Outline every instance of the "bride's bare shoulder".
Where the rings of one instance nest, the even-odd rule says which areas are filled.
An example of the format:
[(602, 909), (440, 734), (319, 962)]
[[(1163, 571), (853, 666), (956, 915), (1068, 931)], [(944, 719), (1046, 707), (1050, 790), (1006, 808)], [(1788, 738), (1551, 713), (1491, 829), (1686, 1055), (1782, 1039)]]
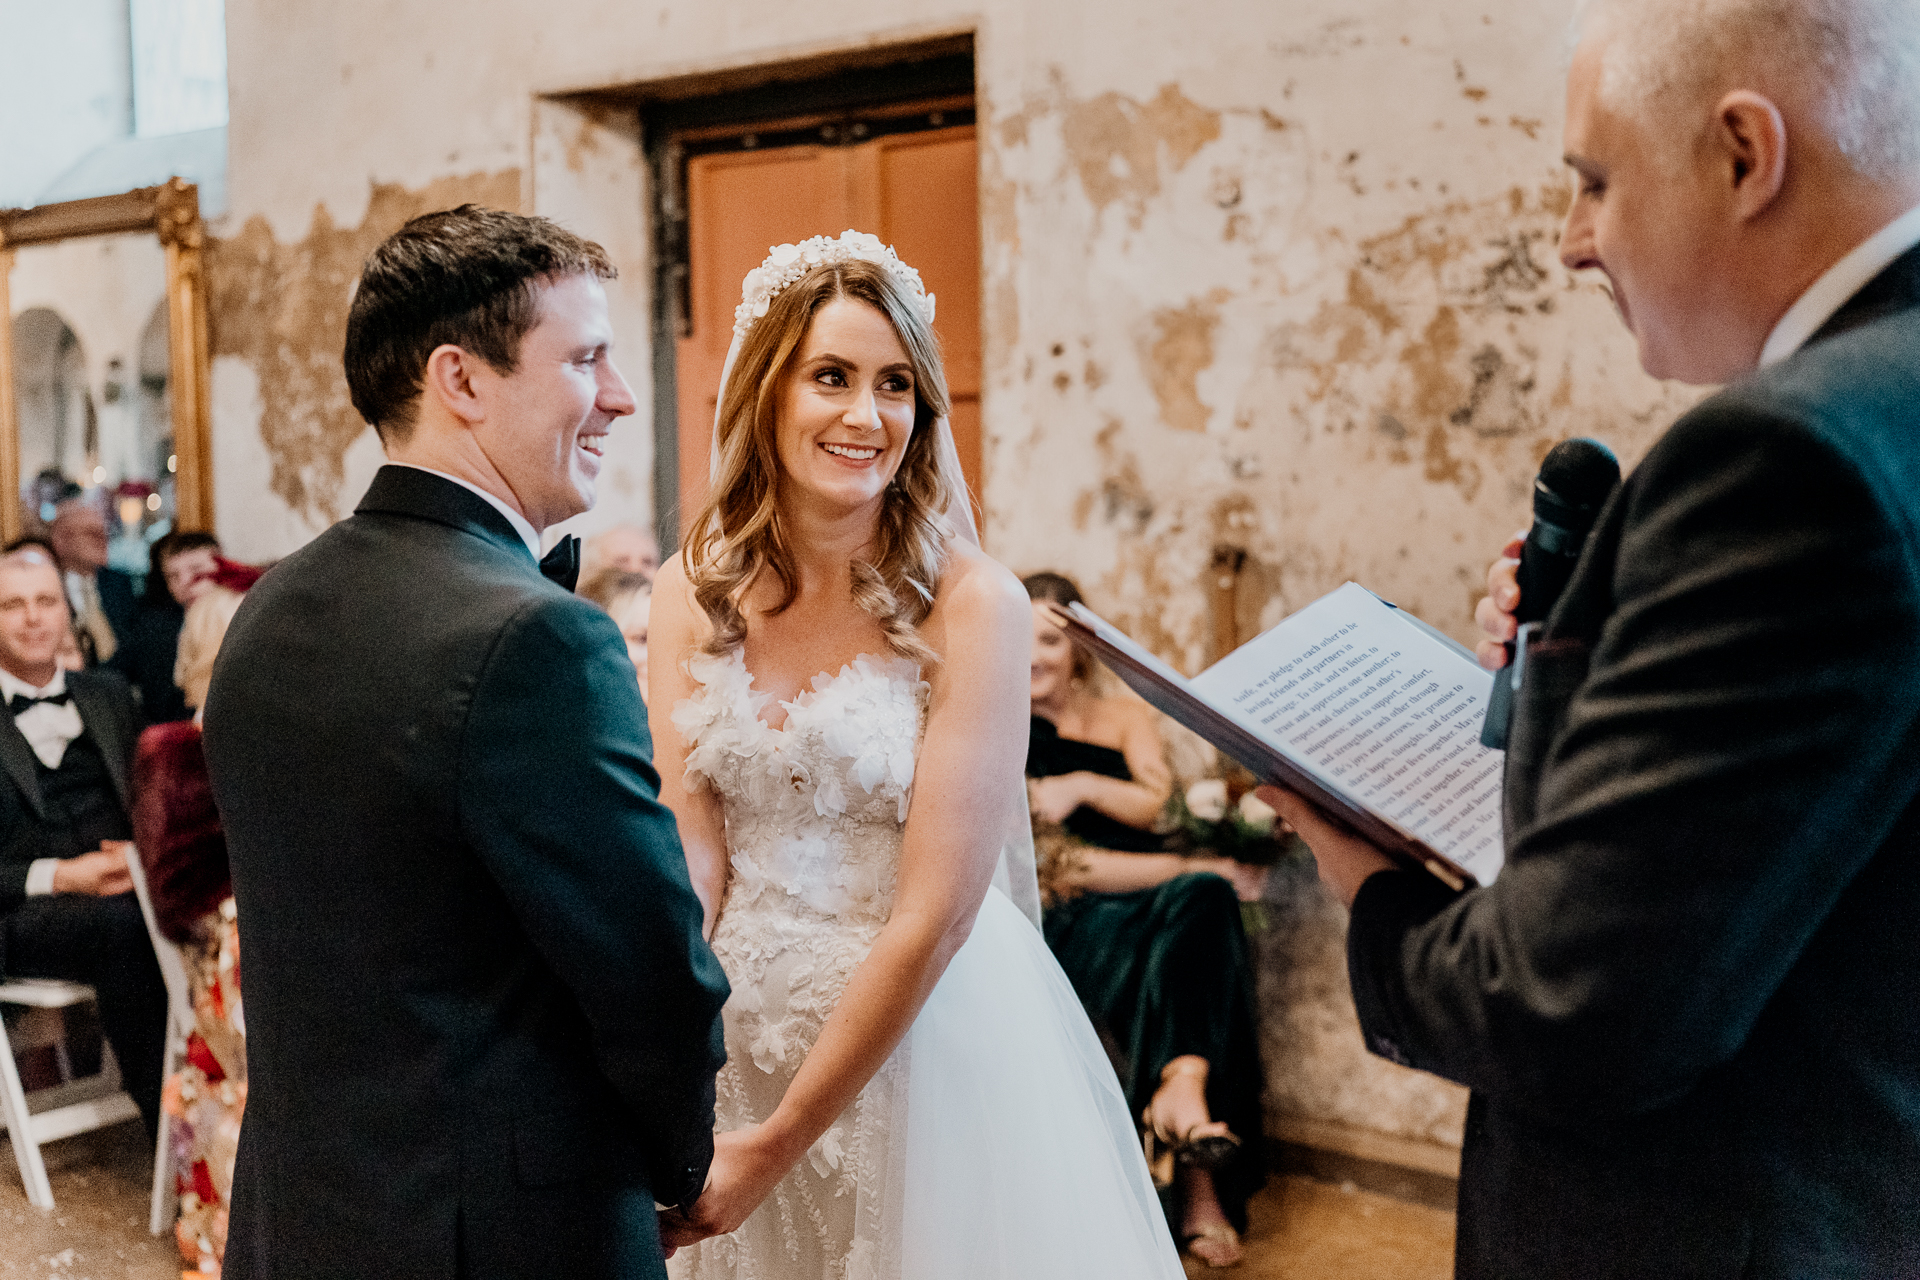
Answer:
[(969, 542), (956, 539), (949, 547), (949, 559), (936, 588), (934, 604), (927, 621), (940, 629), (944, 643), (935, 646), (950, 653), (956, 645), (986, 641), (1004, 634), (1031, 638), (1031, 608), (1024, 589), (1012, 572)]

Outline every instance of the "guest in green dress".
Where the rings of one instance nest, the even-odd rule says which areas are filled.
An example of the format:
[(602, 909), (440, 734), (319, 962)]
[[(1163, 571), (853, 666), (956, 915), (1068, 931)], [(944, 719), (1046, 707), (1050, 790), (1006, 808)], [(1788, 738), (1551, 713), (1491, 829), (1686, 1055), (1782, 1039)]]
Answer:
[(1043, 831), (1056, 826), (1074, 839), (1062, 857), (1041, 840), (1049, 903), (1044, 916), (1045, 937), (1115, 1059), (1131, 1106), (1141, 1117), (1157, 1182), (1172, 1179), (1169, 1211), (1175, 1231), (1190, 1252), (1214, 1267), (1238, 1261), (1248, 1199), (1263, 1183), (1260, 1067), (1249, 955), (1239, 901), (1259, 898), (1267, 870), (1222, 859), (1169, 854), (1153, 828), (1171, 793), (1172, 780), (1152, 709), (1136, 700), (1102, 696), (1093, 684), (1094, 662), (1055, 625), (1048, 608), (1081, 599), (1071, 580), (1044, 572), (1024, 580), (1035, 609), (1031, 734), (1027, 767), (1031, 810)]

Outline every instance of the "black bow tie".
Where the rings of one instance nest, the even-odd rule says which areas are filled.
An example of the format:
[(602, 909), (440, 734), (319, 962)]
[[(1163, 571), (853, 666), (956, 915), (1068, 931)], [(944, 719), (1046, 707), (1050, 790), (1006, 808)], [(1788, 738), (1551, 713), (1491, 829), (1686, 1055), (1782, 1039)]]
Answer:
[(40, 697), (30, 697), (24, 694), (14, 694), (7, 704), (9, 713), (15, 718), (32, 707), (41, 704), (66, 705), (71, 701), (69, 692), (63, 692)]
[(540, 560), (539, 567), (542, 575), (569, 592), (573, 591), (578, 580), (580, 539), (574, 536), (565, 536)]

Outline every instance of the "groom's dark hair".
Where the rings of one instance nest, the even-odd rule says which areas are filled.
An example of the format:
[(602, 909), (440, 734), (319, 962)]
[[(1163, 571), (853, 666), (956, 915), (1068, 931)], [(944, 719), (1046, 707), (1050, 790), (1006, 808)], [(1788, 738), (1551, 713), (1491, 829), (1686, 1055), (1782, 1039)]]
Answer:
[(455, 345), (479, 358), (503, 376), (514, 372), (522, 339), (538, 323), (537, 286), (558, 277), (584, 273), (605, 281), (617, 274), (604, 249), (544, 218), (515, 214), (470, 204), (414, 218), (375, 249), (363, 268), (349, 312), (343, 358), (352, 404), (386, 443), (404, 441), (414, 427), (427, 359), (438, 346)]

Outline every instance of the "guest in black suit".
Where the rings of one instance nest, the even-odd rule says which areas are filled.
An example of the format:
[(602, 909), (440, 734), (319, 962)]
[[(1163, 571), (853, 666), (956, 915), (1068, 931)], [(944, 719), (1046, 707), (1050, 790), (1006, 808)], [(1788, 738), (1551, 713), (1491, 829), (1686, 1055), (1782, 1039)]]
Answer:
[(345, 366), (356, 407), (379, 431), (390, 459), (353, 515), (277, 566), (248, 595), (223, 643), (205, 710), (205, 750), (227, 834), (245, 965), (249, 1079), (224, 1272), (232, 1280), (342, 1276), (640, 1277), (664, 1273), (654, 1202), (692, 1204), (708, 1169), (726, 979), (707, 945), (672, 815), (658, 803), (645, 711), (620, 633), (604, 612), (541, 575), (538, 532), (591, 506), (605, 433), (635, 402), (609, 357), (605, 252), (545, 221), (468, 207), (413, 220), (368, 259), (350, 311)]
[[(1728, 387), (1677, 421), (1614, 494), (1525, 668), (1506, 761), (1506, 867), (1494, 884), (1456, 898), (1276, 794), (1352, 907), (1348, 962), (1362, 1025), (1375, 1052), (1472, 1085), (1460, 1190), (1457, 1271), (1467, 1277), (1901, 1277), (1920, 1275), (1920, 566), (1920, 85), (1908, 71), (1920, 53), (1911, 0), (1773, 6), (1763, 26), (1753, 4), (1596, 3), (1570, 76), (1567, 146), (1580, 183), (1561, 246), (1568, 267), (1604, 270), (1650, 373)], [(1497, 640), (1513, 635), (1512, 562), (1496, 566), (1481, 616)]]
[(95, 987), (103, 1025), (128, 1090), (153, 1134), (159, 1111), (167, 995), (132, 887), (125, 854), (131, 837), (129, 777), (138, 724), (132, 698), (123, 678), (109, 671), (64, 672), (54, 658), (69, 622), (60, 577), (50, 557), (31, 546), (0, 556), (0, 692), (10, 712), (0, 721), (0, 960), (0, 974), (80, 980)]
[(139, 696), (143, 719), (151, 725), (188, 719), (192, 712), (174, 678), (180, 635), (187, 607), (212, 588), (219, 561), (220, 544), (212, 534), (192, 531), (170, 533), (153, 544), (150, 554), (150, 573), (125, 641), (116, 652), (112, 665), (125, 675)]
[(132, 579), (125, 573), (107, 567), (109, 538), (105, 515), (96, 499), (76, 495), (59, 503), (48, 534), (61, 569), (77, 637), (90, 665), (110, 661), (130, 636), (138, 602)]

